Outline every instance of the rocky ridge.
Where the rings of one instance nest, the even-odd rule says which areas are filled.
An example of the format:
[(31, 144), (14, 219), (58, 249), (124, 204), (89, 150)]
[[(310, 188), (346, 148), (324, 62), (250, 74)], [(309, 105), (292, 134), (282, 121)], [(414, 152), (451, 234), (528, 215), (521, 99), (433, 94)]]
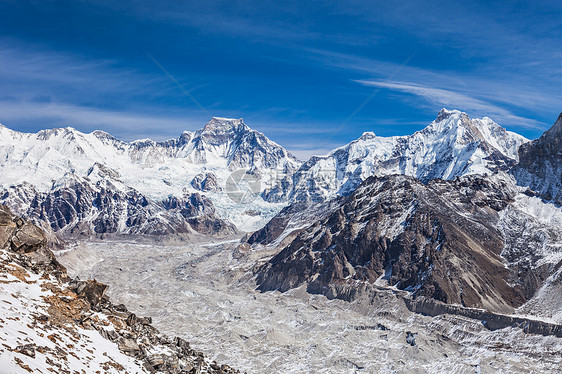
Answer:
[(309, 292), (323, 294), (333, 298), (353, 299), (361, 282), (407, 291), (415, 298), (421, 296), (451, 304), (510, 313), (530, 300), (550, 277), (556, 277), (562, 264), (559, 221), (541, 217), (553, 217), (549, 209), (542, 213), (543, 203), (518, 192), (510, 178), (467, 176), (450, 181), (434, 180), (424, 184), (411, 176), (370, 177), (350, 196), (310, 205), (301, 203), (285, 208), (262, 229), (247, 237), (241, 248), (257, 250), (268, 248), (277, 254), (256, 270), (258, 289), (286, 291), (304, 284)]
[(58, 262), (46, 245), (47, 239), (42, 230), (28, 221), (12, 215), (8, 208), (0, 205), (0, 281), (2, 285), (0, 297), (4, 305), (0, 314), (0, 329), (9, 332), (1, 337), (0, 360), (3, 368), (12, 372), (48, 372), (69, 373), (81, 370), (89, 372), (122, 373), (128, 372), (165, 373), (239, 373), (226, 365), (219, 365), (206, 359), (203, 354), (193, 350), (188, 343), (180, 338), (169, 338), (161, 334), (151, 324), (151, 318), (139, 317), (128, 311), (124, 305), (114, 305), (105, 294), (107, 286), (93, 280), (85, 281), (69, 278), (64, 267)]
[(47, 192), (40, 192), (32, 184), (24, 183), (6, 188), (0, 192), (0, 203), (7, 205), (15, 212), (45, 226), (61, 237), (66, 238), (85, 238), (91, 236), (113, 235), (178, 236), (197, 234), (218, 235), (228, 235), (236, 232), (236, 227), (217, 217), (213, 203), (207, 198), (196, 192), (178, 197), (172, 195), (162, 202), (157, 202), (121, 182), (119, 173), (100, 164), (95, 164), (84, 178), (69, 172), (62, 178), (53, 182), (52, 188)]
[[(389, 176), (379, 178), (371, 177), (349, 196), (325, 206), (321, 218), (292, 234), (281, 247), (281, 251), (256, 273), (259, 289), (285, 291), (305, 283), (309, 292), (326, 294), (336, 298), (334, 285), (359, 281), (384, 283), (402, 290), (410, 291), (413, 296), (424, 296), (445, 302), (500, 311), (507, 311), (524, 303), (525, 299), (521, 287), (509, 285), (510, 272), (504, 266), (501, 256), (504, 243), (502, 232), (495, 226), (499, 220), (499, 212), (512, 202), (516, 192), (503, 182), (469, 176), (450, 181), (434, 180), (425, 185), (415, 178), (404, 176)], [(266, 237), (278, 222), (273, 221), (248, 239), (250, 243), (272, 241)]]
[(321, 157), (314, 156), (302, 165), (294, 175), (292, 188), (289, 196), (291, 201), (323, 201), (338, 196), (348, 195), (362, 182), (369, 177), (397, 174), (412, 176), (425, 183), (436, 178), (449, 180), (460, 176), (473, 174), (490, 175), (499, 171), (507, 171), (518, 162), (518, 147), (529, 140), (517, 134), (506, 130), (488, 118), (472, 119), (465, 113), (456, 110), (450, 111), (442, 108), (435, 120), (424, 129), (408, 136), (380, 137), (371, 132), (364, 133), (360, 138)]
[(539, 138), (533, 141), (522, 145), (519, 149), (519, 163), (514, 169), (514, 174), (519, 184), (522, 186), (528, 187), (543, 199), (553, 202), (559, 206), (562, 205), (562, 112), (554, 125)]

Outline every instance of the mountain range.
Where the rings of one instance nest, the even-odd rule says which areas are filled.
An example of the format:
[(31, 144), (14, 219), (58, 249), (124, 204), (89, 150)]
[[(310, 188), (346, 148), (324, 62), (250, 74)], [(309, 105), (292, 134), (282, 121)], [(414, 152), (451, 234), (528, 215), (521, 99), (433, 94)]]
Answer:
[[(464, 112), (443, 110), (428, 127), (409, 136), (393, 137), (378, 137), (372, 133), (365, 133), (360, 138), (321, 157), (315, 156), (303, 163), (264, 135), (251, 129), (241, 120), (214, 118), (196, 133), (184, 132), (176, 139), (159, 142), (146, 139), (127, 143), (98, 130), (87, 135), (71, 128), (44, 130), (34, 134), (16, 132), (0, 125), (0, 185), (3, 189), (0, 200), (16, 212), (47, 223), (54, 231), (64, 233), (102, 234), (106, 233), (135, 234), (184, 233), (202, 228), (205, 233), (225, 234), (233, 230), (227, 224), (234, 223), (242, 231), (252, 231), (261, 227), (287, 204), (302, 201), (325, 201), (333, 197), (349, 195), (368, 176), (398, 174), (412, 176), (424, 182), (437, 178), (450, 179), (463, 175), (496, 173), (509, 170), (519, 159), (518, 148), (529, 141), (518, 134), (507, 131), (488, 118), (471, 120)], [(205, 225), (191, 225), (176, 214), (167, 210), (164, 202), (171, 197), (187, 201), (196, 200), (205, 205)], [(119, 209), (111, 208), (113, 214), (103, 213), (106, 205), (92, 203), (95, 199), (107, 201), (107, 191), (113, 192), (114, 205), (120, 205)], [(253, 189), (252, 199), (241, 205), (233, 195), (238, 190)], [(195, 193), (204, 194), (208, 199), (190, 197)], [(234, 183), (227, 184), (231, 175), (236, 175)], [(184, 211), (194, 211), (190, 206), (183, 206)], [(184, 219), (194, 219), (192, 215), (183, 214)]]
[[(518, 136), (499, 131), (504, 142), (490, 146), (489, 136), (475, 141), (471, 135), (465, 145), (469, 150), (460, 157), (454, 157), (455, 145), (441, 154), (446, 161), (418, 165), (401, 173), (386, 173), (386, 169), (366, 178), (350, 193), (330, 200), (295, 204), (284, 209), (263, 228), (247, 237), (246, 245), (253, 250), (274, 249), (274, 256), (256, 270), (258, 286), (263, 291), (277, 290), (284, 291), (304, 285), (309, 292), (323, 294), (332, 298), (355, 299), (365, 287), (388, 287), (451, 304), (502, 312), (529, 312), (562, 321), (562, 304), (551, 296), (560, 292), (562, 261), (562, 210), (559, 204), (562, 154), (558, 146), (562, 138), (560, 118), (540, 139), (529, 142)], [(420, 133), (446, 128), (465, 135), (476, 133), (465, 115), (452, 124), (435, 122)], [(407, 166), (411, 158), (398, 156), (401, 161), (393, 164)], [(438, 119), (451, 118), (455, 113), (442, 111)], [(474, 154), (482, 154), (487, 149), (489, 155), (479, 160)], [(459, 145), (467, 137), (455, 137)], [(449, 143), (450, 138), (442, 138), (443, 143)]]
[[(126, 143), (98, 130), (87, 135), (71, 128), (44, 130), (34, 134), (19, 133), (0, 126), (0, 202), (48, 229), (52, 240), (122, 235), (161, 238), (235, 234), (238, 230), (255, 231), (247, 243), (278, 244), (279, 252), (267, 269), (262, 269), (258, 277), (261, 288), (285, 290), (305, 282), (311, 290), (329, 289), (329, 285), (341, 280), (382, 281), (442, 301), (502, 310), (522, 306), (560, 266), (556, 225), (545, 229), (549, 234), (530, 238), (544, 249), (539, 253), (529, 253), (529, 242), (520, 242), (525, 227), (538, 227), (540, 219), (529, 213), (534, 203), (559, 211), (562, 168), (560, 145), (562, 117), (539, 139), (531, 141), (500, 126), (488, 118), (470, 119), (466, 113), (442, 109), (431, 125), (409, 136), (381, 137), (366, 132), (358, 139), (323, 156), (315, 156), (303, 163), (277, 144), (239, 120), (214, 118), (196, 133), (184, 132), (176, 139), (164, 141), (140, 140)], [(488, 272), (466, 282), (451, 275), (451, 271), (480, 267)], [(300, 268), (296, 279), (288, 274)], [(297, 212), (315, 212), (313, 217)], [(505, 223), (517, 220), (515, 228)], [(241, 192), (246, 200), (238, 200)]]
[[(263, 134), (248, 127), (242, 119), (212, 118), (203, 128), (166, 141), (140, 140), (127, 143), (99, 130), (86, 134), (71, 128), (43, 130), (33, 134), (16, 132), (0, 125), (0, 229), (2, 257), (11, 288), (32, 286), (43, 299), (47, 282), (57, 297), (48, 299), (65, 309), (69, 294), (88, 314), (103, 312), (119, 329), (107, 331), (97, 322), (73, 317), (75, 332), (89, 337), (88, 329), (100, 330), (106, 353), (111, 345), (114, 363), (133, 368), (132, 356), (151, 371), (179, 372), (180, 368), (204, 368), (209, 372), (235, 372), (208, 361), (182, 341), (163, 337), (145, 321), (103, 297), (105, 286), (93, 281), (71, 280), (47, 247), (85, 239), (131, 239), (135, 241), (191, 241), (209, 237), (236, 238), (228, 260), (238, 263), (238, 269), (219, 269), (232, 276), (238, 270), (262, 292), (301, 289), (333, 299), (373, 303), (392, 295), (411, 311), (433, 316), (447, 314), (479, 320), (490, 331), (515, 325), (527, 333), (562, 337), (562, 254), (562, 116), (538, 139), (531, 141), (498, 125), (489, 118), (472, 119), (464, 112), (443, 109), (429, 126), (408, 136), (379, 137), (369, 132), (349, 144), (302, 162)], [(37, 337), (45, 346), (19, 344), (9, 354), (60, 354), (41, 336)], [(42, 310), (46, 307), (31, 295), (21, 302)], [(211, 254), (224, 249), (228, 240), (210, 244)], [(405, 342), (414, 348), (416, 335), (408, 331)], [(81, 362), (100, 366), (94, 355)], [(60, 313), (51, 306), (48, 318), (59, 318)], [(45, 321), (34, 319), (34, 325), (43, 326)]]

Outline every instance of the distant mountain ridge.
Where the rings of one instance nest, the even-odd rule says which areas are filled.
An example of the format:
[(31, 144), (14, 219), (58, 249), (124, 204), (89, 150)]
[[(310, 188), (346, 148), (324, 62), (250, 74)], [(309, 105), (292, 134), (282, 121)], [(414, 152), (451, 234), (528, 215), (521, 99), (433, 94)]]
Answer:
[[(39, 193), (49, 193), (62, 187), (67, 174), (86, 179), (92, 190), (99, 183), (118, 188), (108, 175), (119, 175), (120, 188), (131, 188), (159, 206), (172, 195), (180, 199), (196, 192), (205, 195), (219, 219), (234, 222), (241, 230), (252, 231), (261, 227), (281, 209), (288, 204), (300, 201), (325, 201), (337, 196), (347, 196), (367, 177), (397, 174), (412, 176), (424, 182), (437, 178), (450, 179), (463, 175), (488, 174), (511, 170), (518, 161), (520, 145), (529, 143), (524, 137), (506, 130), (488, 118), (470, 119), (465, 113), (443, 109), (429, 126), (411, 135), (392, 137), (378, 137), (372, 133), (365, 133), (360, 138), (321, 157), (315, 156), (303, 163), (263, 134), (248, 127), (242, 119), (213, 118), (202, 128), (194, 133), (185, 131), (177, 138), (159, 142), (148, 139), (124, 142), (102, 131), (85, 134), (71, 128), (44, 130), (34, 134), (20, 133), (0, 125), (0, 188), (8, 189), (28, 182)], [(226, 182), (234, 170), (240, 170), (259, 185), (258, 197), (248, 205), (231, 200)], [(104, 177), (111, 183), (102, 182), (99, 176), (93, 179), (87, 174), (95, 164), (112, 171)], [(21, 214), (28, 213), (17, 208), (8, 195), (3, 201)], [(234, 188), (245, 188), (244, 183), (234, 182)], [(122, 230), (126, 232), (147, 230), (135, 228)]]
[(488, 118), (471, 120), (467, 114), (456, 110), (450, 111), (443, 109), (429, 126), (411, 135), (391, 137), (378, 137), (372, 133), (365, 133), (360, 138), (321, 157), (312, 157), (295, 173), (294, 184), (291, 194), (292, 201), (322, 201), (336, 196), (349, 195), (366, 177), (399, 174), (412, 176), (424, 182), (437, 178), (444, 179), (453, 179), (458, 176), (474, 174), (491, 174), (500, 170), (506, 171), (518, 161), (518, 147), (528, 141), (525, 137), (506, 130)]
[[(263, 228), (250, 235), (240, 247), (245, 251), (267, 250), (275, 254), (268, 262), (257, 267), (256, 279), (260, 289), (285, 291), (303, 285), (310, 292), (347, 300), (351, 300), (370, 287), (380, 287), (406, 291), (413, 297), (425, 297), (451, 304), (509, 313), (528, 313), (562, 322), (562, 304), (556, 295), (560, 292), (562, 281), (562, 208), (558, 200), (562, 181), (562, 114), (552, 128), (535, 141), (517, 144), (521, 139), (499, 130), (506, 142), (491, 145), (494, 139), (487, 136), (475, 143), (472, 137), (477, 131), (469, 128), (467, 145), (475, 144), (480, 152), (491, 151), (491, 157), (475, 158), (482, 163), (457, 162), (454, 157), (445, 158), (447, 168), (437, 168), (441, 163), (419, 164), (421, 173), (411, 177), (405, 172), (395, 174), (370, 176), (348, 195), (325, 200), (296, 203), (285, 208)], [(455, 170), (450, 165), (464, 165), (463, 174), (450, 179), (455, 173), (424, 179), (426, 170)], [(437, 128), (456, 128), (443, 125), (439, 119), (423, 132)], [(475, 165), (486, 173), (472, 173), (469, 169)], [(462, 126), (472, 125), (461, 115)]]
[[(85, 231), (154, 234), (184, 233), (189, 230), (190, 225), (162, 210), (162, 203), (172, 196), (181, 199), (203, 192), (211, 196), (203, 200), (207, 211), (215, 212), (216, 202), (223, 213), (231, 211), (233, 204), (221, 191), (220, 187), (209, 189), (212, 184), (223, 185), (233, 170), (242, 169), (258, 177), (269, 201), (286, 200), (286, 191), (276, 189), (278, 182), (288, 184), (287, 180), (301, 163), (294, 156), (262, 134), (249, 128), (242, 120), (214, 118), (196, 133), (184, 132), (176, 139), (158, 142), (147, 139), (130, 142), (121, 141), (102, 131), (85, 134), (71, 128), (44, 130), (34, 134), (20, 133), (0, 126), (0, 186), (5, 190), (0, 199), (20, 214), (27, 215), (32, 211), (35, 217), (46, 217), (50, 220), (61, 220), (60, 214), (38, 212), (35, 208), (30, 211), (28, 207), (35, 199), (35, 206), (47, 204), (36, 201), (55, 196), (91, 195), (87, 200), (75, 198), (58, 201), (64, 206), (73, 201), (63, 220), (68, 224), (72, 221), (85, 219), (89, 222), (106, 216), (108, 221), (94, 229)], [(122, 214), (104, 214), (92, 211), (93, 194), (87, 191), (95, 191), (104, 188), (105, 199), (122, 200), (109, 206), (121, 206)], [(229, 224), (219, 222), (219, 218), (210, 218), (215, 224), (195, 225), (195, 231), (207, 233), (222, 232)], [(132, 210), (137, 212), (130, 193), (141, 196), (149, 202), (143, 205), (144, 219), (131, 219)], [(17, 192), (24, 183), (33, 186), (34, 196), (30, 196), (30, 190)], [(25, 195), (30, 200), (24, 204), (13, 200), (16, 195)], [(50, 221), (51, 225), (56, 231), (62, 229), (59, 222)], [(104, 173), (92, 175), (92, 168), (104, 169)], [(148, 217), (156, 215), (155, 222), (147, 226)], [(200, 175), (210, 182), (201, 186)], [(264, 220), (267, 216), (249, 217), (249, 219)], [(68, 185), (69, 179), (79, 182)], [(244, 211), (249, 208), (237, 207)], [(90, 214), (77, 214), (86, 211)]]
[[(185, 130), (178, 138), (159, 142), (148, 139), (124, 142), (100, 130), (86, 134), (69, 127), (58, 129), (42, 130), (37, 133), (22, 133), (0, 126), (0, 157), (3, 161), (0, 165), (2, 176), (0, 183), (4, 185), (26, 181), (44, 189), (50, 188), (51, 181), (59, 178), (65, 173), (70, 171), (83, 176), (94, 163), (102, 164), (121, 173), (125, 183), (134, 187), (143, 187), (141, 182), (136, 177), (155, 177), (149, 173), (142, 174), (142, 170), (160, 167), (160, 178), (165, 179), (171, 173), (165, 173), (171, 161), (182, 162), (183, 174), (194, 174), (190, 169), (197, 169), (196, 165), (204, 165), (209, 169), (225, 168), (231, 170), (238, 168), (288, 170), (296, 169), (299, 164), (298, 160), (282, 147), (266, 138), (263, 134), (251, 129), (241, 120), (214, 118), (194, 134)], [(144, 188), (143, 193), (148, 194), (157, 192)]]

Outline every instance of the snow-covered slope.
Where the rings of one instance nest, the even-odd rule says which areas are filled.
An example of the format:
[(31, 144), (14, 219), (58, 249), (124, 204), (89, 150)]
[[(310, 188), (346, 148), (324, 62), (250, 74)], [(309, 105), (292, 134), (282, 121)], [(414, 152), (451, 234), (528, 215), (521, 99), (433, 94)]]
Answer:
[(303, 164), (283, 148), (260, 133), (251, 129), (240, 119), (214, 118), (196, 133), (184, 132), (176, 139), (158, 142), (149, 139), (124, 142), (100, 131), (85, 134), (71, 128), (43, 130), (35, 134), (19, 133), (0, 125), (0, 189), (27, 182), (40, 193), (54, 192), (68, 174), (80, 178), (90, 178), (95, 184), (106, 183), (90, 175), (95, 164), (112, 171), (102, 178), (120, 179), (121, 187), (112, 182), (111, 186), (121, 193), (128, 189), (133, 189), (152, 201), (160, 202), (172, 195), (178, 197), (200, 191), (214, 203), (218, 216), (236, 224), (239, 229), (252, 231), (262, 226), (290, 201), (323, 201), (338, 195), (348, 195), (367, 177), (374, 175), (402, 174), (415, 177), (425, 182), (435, 178), (449, 179), (468, 174), (490, 174), (499, 170), (506, 170), (517, 162), (519, 146), (528, 140), (518, 135), (507, 131), (488, 118), (471, 120), (464, 112), (443, 110), (428, 127), (412, 135), (399, 137), (379, 137), (367, 132), (357, 140), (333, 151), (325, 157), (314, 157)]
[(442, 109), (435, 120), (428, 127), (409, 136), (378, 137), (372, 132), (365, 133), (358, 139), (338, 149), (323, 157), (313, 157), (303, 165), (295, 175), (291, 197), (293, 201), (322, 201), (338, 195), (346, 195), (353, 191), (363, 180), (372, 175), (380, 176), (394, 174), (401, 174), (415, 177), (424, 182), (437, 178), (448, 179), (470, 174), (490, 174), (499, 170), (505, 170), (517, 161), (517, 153), (519, 146), (528, 141), (524, 137), (506, 130), (488, 118), (471, 120), (464, 112)]
[(189, 343), (180, 338), (172, 339), (162, 334), (151, 325), (151, 318), (139, 317), (128, 311), (124, 305), (114, 305), (105, 294), (107, 286), (92, 280), (82, 281), (68, 277), (66, 270), (55, 258), (53, 253), (45, 246), (46, 240), (44, 233), (37, 227), (19, 217), (13, 216), (6, 207), (0, 206), (0, 339), (0, 373), (7, 373), (114, 373), (239, 373), (226, 365), (219, 365), (206, 359), (202, 353), (192, 350)]
[(193, 134), (189, 132), (182, 133), (179, 138), (158, 142), (147, 139), (134, 141), (129, 143), (121, 141), (101, 131), (84, 134), (72, 128), (42, 130), (37, 133), (22, 133), (0, 126), (0, 182), (3, 186), (25, 182), (33, 184), (43, 191), (50, 189), (53, 179), (58, 179), (67, 172), (71, 171), (80, 176), (84, 176), (95, 162), (109, 167), (121, 174), (124, 183), (155, 199), (162, 198), (190, 187), (191, 180), (202, 170), (216, 171), (224, 180), (226, 172), (241, 168), (277, 171), (288, 171), (296, 169), (299, 164), (295, 157), (260, 133), (251, 129), (241, 120), (213, 118), (205, 127)]
[[(115, 172), (125, 189), (134, 189), (151, 200), (160, 201), (167, 199), (170, 194), (178, 197), (198, 191), (198, 184), (193, 182), (202, 175), (211, 175), (217, 185), (224, 187), (232, 172), (241, 169), (241, 177), (258, 181), (254, 204), (237, 204), (224, 189), (206, 190), (206, 194), (215, 204), (220, 215), (238, 223), (243, 230), (246, 222), (249, 229), (276, 213), (279, 209), (275, 202), (286, 200), (290, 178), (301, 163), (283, 148), (260, 133), (251, 129), (241, 120), (214, 118), (196, 133), (184, 132), (176, 139), (158, 142), (147, 139), (130, 142), (123, 142), (100, 130), (85, 134), (71, 128), (43, 130), (35, 134), (17, 132), (0, 125), (0, 186), (5, 188), (27, 182), (40, 192), (46, 193), (60, 187), (60, 180), (70, 173), (79, 178), (91, 178), (91, 170), (94, 165), (100, 165)], [(243, 212), (257, 209), (264, 214), (245, 217)], [(238, 180), (230, 185), (236, 189)], [(112, 182), (112, 187), (120, 186)], [(99, 183), (99, 177), (93, 181)]]

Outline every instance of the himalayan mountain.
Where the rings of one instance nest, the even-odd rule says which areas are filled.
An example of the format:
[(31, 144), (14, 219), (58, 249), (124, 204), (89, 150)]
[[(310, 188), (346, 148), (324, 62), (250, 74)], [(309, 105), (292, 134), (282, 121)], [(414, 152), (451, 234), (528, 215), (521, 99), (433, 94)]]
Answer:
[[(241, 120), (214, 118), (196, 133), (184, 132), (176, 139), (160, 142), (149, 140), (123, 142), (100, 130), (86, 135), (72, 128), (44, 130), (34, 134), (16, 132), (0, 125), (0, 201), (16, 212), (31, 218), (62, 236), (78, 236), (122, 234), (133, 235), (182, 235), (192, 233), (228, 234), (235, 230), (252, 231), (261, 227), (287, 204), (301, 201), (316, 202), (350, 194), (361, 182), (371, 176), (398, 174), (412, 176), (423, 182), (437, 178), (449, 180), (465, 175), (496, 173), (509, 170), (519, 161), (518, 149), (527, 139), (504, 129), (488, 118), (471, 120), (464, 112), (443, 110), (428, 127), (409, 136), (395, 137), (378, 137), (372, 133), (365, 133), (360, 138), (321, 157), (315, 156), (303, 163), (264, 135), (251, 129)], [(256, 181), (255, 198), (248, 204), (240, 204), (231, 196), (232, 188), (247, 188), (247, 181)], [(538, 181), (520, 171), (521, 179), (533, 188)], [(228, 187), (227, 182), (236, 171), (241, 172)]]
[[(77, 303), (81, 318), (72, 329), (88, 339), (90, 328), (102, 329), (112, 343), (104, 347), (106, 354), (112, 350), (115, 364), (132, 368), (140, 362), (154, 372), (179, 372), (180, 368), (206, 368), (207, 372), (223, 372), (221, 367), (189, 348), (188, 344), (159, 335), (158, 331), (103, 295), (104, 286), (70, 278), (49, 249), (82, 241), (123, 240), (127, 243), (199, 243), (211, 238), (223, 241), (200, 246), (207, 251), (196, 260), (178, 265), (171, 274), (177, 277), (205, 262), (214, 277), (226, 273), (229, 280), (249, 281), (260, 291), (299, 292), (352, 302), (366, 299), (370, 305), (390, 294), (411, 312), (431, 316), (446, 314), (481, 321), (485, 329), (517, 328), (525, 333), (562, 338), (562, 247), (562, 116), (538, 139), (532, 141), (505, 129), (488, 118), (472, 119), (464, 112), (443, 109), (428, 127), (408, 136), (380, 137), (371, 132), (323, 156), (314, 156), (304, 162), (239, 119), (213, 118), (203, 128), (166, 141), (140, 140), (125, 142), (99, 130), (86, 134), (71, 128), (41, 130), (37, 133), (21, 133), (0, 125), (0, 206), (0, 235), (4, 276), (15, 291), (32, 286), (36, 293), (14, 303), (34, 305), (50, 315), (44, 322), (41, 315), (24, 314), (26, 319), (47, 329), (54, 327), (49, 320), (69, 311), (64, 303)], [(218, 269), (207, 262), (230, 244), (234, 243), (225, 261), (231, 269)], [(413, 348), (416, 336), (409, 330), (405, 341)], [(45, 340), (46, 346), (56, 355), (56, 347)], [(40, 298), (56, 303), (56, 308), (43, 303)], [(110, 321), (117, 330), (103, 329)], [(86, 323), (85, 314), (98, 318)], [(72, 332), (60, 338), (71, 341)], [(94, 354), (90, 359), (92, 365), (98, 365)]]
[[(259, 229), (246, 240), (249, 245), (275, 246), (278, 253), (256, 273), (261, 290), (287, 290), (305, 283), (309, 291), (340, 297), (357, 281), (384, 284), (443, 302), (507, 312), (531, 302), (535, 310), (548, 300), (538, 291), (560, 283), (561, 252), (562, 117), (539, 139), (531, 141), (496, 124), (490, 118), (472, 119), (462, 112), (443, 109), (429, 126), (409, 136), (380, 137), (366, 132), (358, 139), (323, 156), (315, 156), (303, 163), (263, 134), (248, 127), (242, 120), (214, 118), (196, 133), (184, 132), (176, 139), (164, 141), (140, 140), (127, 143), (98, 130), (86, 135), (72, 128), (44, 130), (34, 134), (21, 133), (0, 126), (0, 202), (45, 228), (53, 244), (74, 238), (127, 236), (138, 238), (183, 238), (201, 235), (223, 236)], [(248, 202), (233, 198), (236, 189), (253, 189), (247, 182), (258, 184)], [(562, 314), (561, 304), (550, 312)]]

